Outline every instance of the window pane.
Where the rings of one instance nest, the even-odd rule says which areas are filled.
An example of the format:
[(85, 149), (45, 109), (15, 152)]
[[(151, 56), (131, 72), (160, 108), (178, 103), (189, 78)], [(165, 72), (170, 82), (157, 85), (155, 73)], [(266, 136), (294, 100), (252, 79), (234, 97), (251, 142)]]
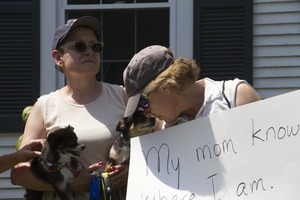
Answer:
[(109, 60), (129, 60), (133, 55), (135, 51), (135, 44), (134, 40), (135, 36), (134, 31), (135, 22), (134, 10), (111, 10), (107, 11), (103, 11), (103, 40), (105, 43), (105, 48), (103, 51), (104, 55), (104, 59)]
[(68, 0), (67, 3), (68, 5), (81, 4), (112, 4), (133, 3), (153, 3), (164, 2), (168, 2), (168, 0), (101, 0), (103, 1), (99, 0)]
[(84, 10), (78, 11), (77, 9), (76, 11), (72, 10), (73, 11), (68, 11), (66, 14), (66, 22), (68, 19), (77, 18), (78, 18), (82, 16), (86, 16), (86, 15), (95, 17), (100, 20), (101, 23), (101, 13), (100, 11)]
[(136, 0), (136, 3), (149, 3), (162, 2), (168, 2), (168, 0)]
[(79, 4), (99, 4), (100, 2), (100, 0), (68, 0), (67, 3), (68, 5)]
[(134, 0), (102, 0), (103, 5), (104, 4), (108, 4), (121, 3), (134, 3)]
[(168, 47), (169, 45), (169, 9), (165, 9), (138, 10), (137, 13), (137, 48), (138, 50), (142, 49), (147, 46), (155, 44), (158, 44), (163, 45)]
[(101, 79), (101, 72), (98, 74), (97, 79), (102, 81), (120, 85), (123, 85), (123, 72), (126, 67), (127, 67), (128, 63), (129, 62), (103, 62), (103, 65), (101, 65), (102, 77)]

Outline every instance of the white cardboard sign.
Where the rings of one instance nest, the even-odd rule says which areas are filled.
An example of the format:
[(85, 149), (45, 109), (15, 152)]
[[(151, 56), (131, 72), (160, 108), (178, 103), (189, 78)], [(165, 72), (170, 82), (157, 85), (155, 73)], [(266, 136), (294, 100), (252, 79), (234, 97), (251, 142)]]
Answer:
[(127, 199), (132, 200), (248, 200), (300, 200), (300, 90), (271, 98), (198, 119), (148, 135), (132, 139), (131, 144), (131, 156), (127, 195)]

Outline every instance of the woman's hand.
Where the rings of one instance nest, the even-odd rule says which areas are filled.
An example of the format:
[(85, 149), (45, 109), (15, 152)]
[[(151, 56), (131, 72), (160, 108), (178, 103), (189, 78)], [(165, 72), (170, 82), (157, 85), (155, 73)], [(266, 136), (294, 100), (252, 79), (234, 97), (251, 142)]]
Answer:
[(43, 139), (35, 139), (37, 140), (32, 140), (27, 144), (17, 151), (15, 153), (17, 158), (17, 162), (16, 164), (20, 162), (25, 162), (35, 157), (38, 157), (41, 153), (42, 146), (45, 140)]
[(128, 176), (129, 166), (126, 164), (121, 164), (123, 165), (118, 165), (112, 166), (108, 172), (109, 174), (110, 180), (114, 189), (117, 189), (127, 185)]
[(101, 162), (94, 164), (85, 169), (82, 170), (76, 178), (74, 178), (74, 180), (71, 185), (71, 189), (72, 191), (81, 192), (85, 192), (90, 190), (90, 187), (92, 175), (93, 171), (97, 171), (101, 167), (103, 163)]
[(37, 157), (42, 153), (40, 152), (44, 141), (45, 140), (41, 139), (39, 140), (33, 140), (31, 141), (20, 149), (13, 153), (4, 155), (0, 157), (0, 164), (1, 162), (0, 169), (0, 173), (1, 173), (11, 168), (20, 163), (28, 161), (33, 158)]

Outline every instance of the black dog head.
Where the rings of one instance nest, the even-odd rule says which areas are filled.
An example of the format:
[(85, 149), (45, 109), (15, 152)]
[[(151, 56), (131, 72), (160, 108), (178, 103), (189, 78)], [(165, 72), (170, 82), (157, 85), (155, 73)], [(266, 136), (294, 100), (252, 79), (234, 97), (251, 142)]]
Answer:
[(156, 122), (155, 118), (151, 117), (147, 117), (145, 116), (143, 111), (139, 110), (138, 110), (131, 115), (132, 116), (122, 118), (119, 122), (116, 128), (117, 131), (121, 132), (125, 140), (130, 140), (130, 138), (139, 136), (150, 133), (152, 132)]
[(66, 127), (58, 129), (53, 132), (51, 132), (48, 136), (46, 140), (46, 143), (48, 143), (49, 147), (52, 151), (56, 151), (61, 153), (62, 154), (67, 154), (69, 153), (75, 156), (79, 156), (81, 152), (85, 149), (85, 146), (77, 142), (78, 139), (74, 131), (73, 132), (74, 128), (70, 125)]

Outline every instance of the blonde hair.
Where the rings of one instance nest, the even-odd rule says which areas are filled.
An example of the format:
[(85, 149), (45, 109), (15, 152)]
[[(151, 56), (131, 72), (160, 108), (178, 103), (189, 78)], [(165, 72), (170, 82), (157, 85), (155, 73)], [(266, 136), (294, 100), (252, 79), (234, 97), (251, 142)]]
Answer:
[(164, 71), (160, 74), (146, 86), (143, 90), (142, 95), (147, 97), (151, 92), (155, 92), (160, 90), (167, 86), (171, 88), (170, 92), (179, 92), (181, 91), (188, 86), (198, 80), (198, 77), (200, 72), (200, 68), (197, 64), (195, 60), (181, 57), (181, 58), (176, 59), (173, 64), (172, 64)]

